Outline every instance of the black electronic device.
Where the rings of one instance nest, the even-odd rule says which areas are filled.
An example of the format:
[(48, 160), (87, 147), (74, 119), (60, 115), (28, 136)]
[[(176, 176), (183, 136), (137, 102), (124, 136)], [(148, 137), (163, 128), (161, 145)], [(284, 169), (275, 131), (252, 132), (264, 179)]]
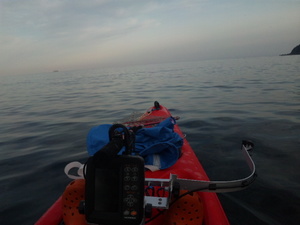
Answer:
[(144, 161), (142, 157), (130, 155), (116, 155), (112, 152), (117, 152), (121, 149), (124, 142), (121, 138), (111, 139), (111, 142), (100, 150), (92, 157), (87, 161), (85, 176), (86, 180), (85, 201), (85, 210), (86, 220), (91, 223), (106, 225), (118, 225), (122, 224), (127, 225), (140, 225), (144, 216)]

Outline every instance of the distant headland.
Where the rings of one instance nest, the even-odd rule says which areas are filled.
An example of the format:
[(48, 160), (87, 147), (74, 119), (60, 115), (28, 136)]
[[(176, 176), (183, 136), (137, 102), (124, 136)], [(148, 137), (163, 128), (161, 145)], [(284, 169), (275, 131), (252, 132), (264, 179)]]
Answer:
[(294, 47), (292, 51), (288, 54), (281, 54), (281, 56), (294, 55), (300, 55), (300, 45), (299, 45), (295, 47)]

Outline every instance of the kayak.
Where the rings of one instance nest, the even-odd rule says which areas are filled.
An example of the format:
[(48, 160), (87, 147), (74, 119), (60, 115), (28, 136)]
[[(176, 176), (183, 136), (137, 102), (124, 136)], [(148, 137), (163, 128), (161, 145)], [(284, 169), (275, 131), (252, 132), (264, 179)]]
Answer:
[[(174, 123), (174, 131), (183, 139), (183, 144), (180, 150), (180, 156), (174, 165), (168, 168), (152, 171), (147, 169), (144, 174), (146, 186), (148, 181), (147, 193), (150, 195), (148, 191), (156, 191), (160, 188), (153, 188), (155, 181), (163, 182), (170, 180), (173, 174), (177, 180), (183, 182), (178, 194), (180, 197), (174, 201), (170, 199), (170, 203), (165, 209), (155, 208), (150, 208), (151, 217), (144, 220), (142, 224), (156, 225), (175, 224), (177, 225), (182, 224), (229, 225), (229, 221), (220, 202), (216, 193), (219, 185), (226, 189), (228, 184), (220, 182), (211, 183), (204, 169), (198, 159), (191, 146), (180, 129), (177, 123)], [(168, 109), (156, 101), (154, 106), (149, 108), (145, 113), (136, 120), (123, 122), (126, 127), (133, 126), (142, 126), (146, 128), (154, 127), (162, 121), (170, 117), (174, 118)], [(60, 225), (65, 218), (66, 214), (64, 211), (68, 210), (65, 200), (66, 191), (40, 218), (35, 224), (38, 225)], [(193, 185), (197, 181), (201, 181), (203, 185), (209, 185), (208, 191), (200, 191), (206, 188), (189, 188), (195, 190), (189, 193), (185, 186), (185, 182), (190, 185), (189, 181), (194, 181)], [(254, 179), (255, 170), (252, 160), (248, 160), (248, 164), (252, 171), (251, 175), (244, 180), (242, 189), (252, 183)], [(87, 224), (84, 220), (84, 215), (80, 215), (80, 220), (73, 224)], [(73, 188), (77, 185), (81, 185), (80, 182), (84, 182), (84, 179), (77, 181)], [(77, 210), (79, 202), (73, 203), (71, 203)], [(230, 188), (239, 182), (229, 183)], [(145, 197), (145, 201), (151, 200), (149, 196)], [(83, 190), (76, 190), (75, 192), (85, 191), (83, 186)], [(75, 182), (73, 181), (66, 190)], [(164, 199), (164, 193), (160, 199)], [(69, 190), (68, 194), (72, 195)], [(74, 216), (74, 211), (71, 215)]]

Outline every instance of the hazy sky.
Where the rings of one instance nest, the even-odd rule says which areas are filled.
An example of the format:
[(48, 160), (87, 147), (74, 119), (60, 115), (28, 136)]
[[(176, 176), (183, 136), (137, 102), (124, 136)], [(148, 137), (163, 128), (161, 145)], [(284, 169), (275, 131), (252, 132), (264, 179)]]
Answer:
[(277, 55), (290, 52), (296, 45), (300, 44), (300, 0), (172, 0), (168, 1), (160, 0), (155, 1), (147, 0), (14, 0), (0, 0), (0, 75), (6, 75), (48, 72), (55, 70), (66, 70), (92, 68), (96, 68), (104, 66), (112, 66), (211, 59)]

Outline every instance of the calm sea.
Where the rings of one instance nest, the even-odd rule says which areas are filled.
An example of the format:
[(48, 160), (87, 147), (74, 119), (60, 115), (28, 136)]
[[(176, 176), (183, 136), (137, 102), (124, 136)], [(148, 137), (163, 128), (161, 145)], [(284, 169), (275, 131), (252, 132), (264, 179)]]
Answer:
[(15, 224), (29, 225), (34, 223), (42, 214), (60, 195), (70, 181), (64, 174), (63, 169), (67, 163), (76, 160), (83, 162), (87, 159), (85, 143), (87, 133), (92, 126), (116, 121), (134, 112), (144, 112), (156, 100), (170, 109), (173, 115), (182, 117), (178, 122), (205, 168), (211, 179), (235, 179), (245, 175), (245, 163), (238, 154), (242, 139), (251, 139), (255, 144), (253, 158), (257, 165), (258, 177), (254, 184), (247, 189), (239, 192), (219, 195), (229, 219), (233, 225), (299, 224), (300, 218), (300, 90), (300, 56), (268, 57), (178, 63), (79, 71), (73, 71), (17, 76), (0, 76), (0, 172), (0, 224), (6, 225)]

